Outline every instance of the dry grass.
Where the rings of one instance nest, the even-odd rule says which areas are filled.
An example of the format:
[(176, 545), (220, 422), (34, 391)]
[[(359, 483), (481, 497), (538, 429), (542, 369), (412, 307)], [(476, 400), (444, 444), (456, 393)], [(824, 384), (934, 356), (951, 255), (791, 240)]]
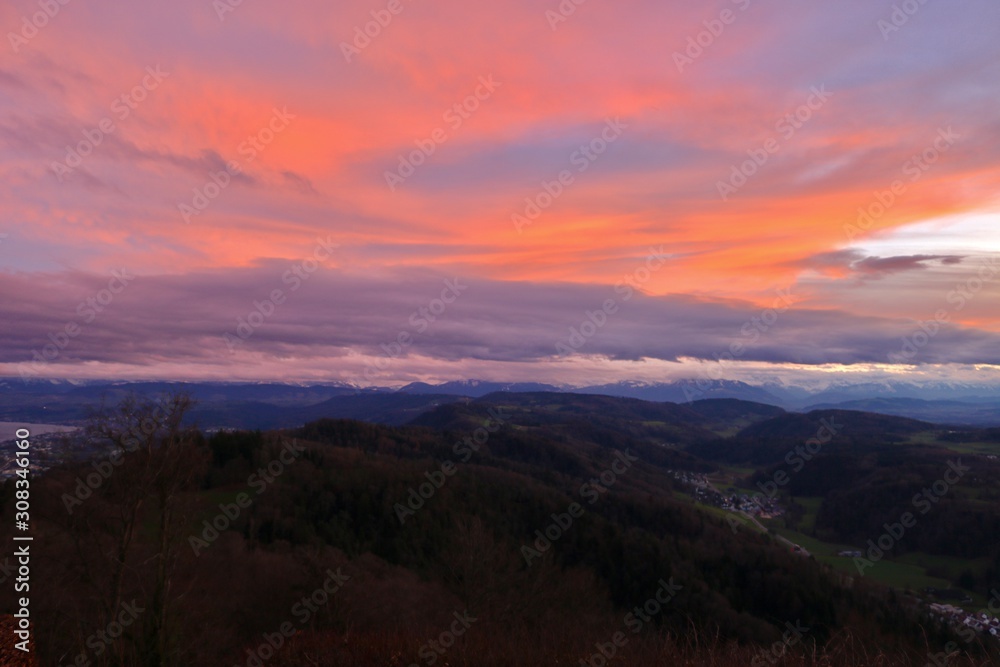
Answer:
[[(652, 635), (631, 636), (610, 660), (604, 661), (592, 640), (525, 631), (521, 633), (488, 633), (477, 627), (477, 632), (470, 632), (433, 663), (437, 667), (525, 667), (540, 666), (645, 667), (659, 665), (671, 666), (746, 667), (753, 665), (781, 667), (908, 667), (932, 664), (928, 654), (894, 652), (859, 641), (845, 631), (822, 647), (792, 649), (782, 656), (767, 655), (760, 647), (744, 646), (695, 633), (673, 637)], [(421, 667), (432, 664), (418, 653), (428, 640), (415, 638), (412, 633), (387, 632), (364, 634), (300, 634), (265, 664), (281, 667), (332, 667), (346, 665), (358, 667)], [(989, 659), (957, 656), (947, 660), (947, 667), (988, 667), (993, 664)]]

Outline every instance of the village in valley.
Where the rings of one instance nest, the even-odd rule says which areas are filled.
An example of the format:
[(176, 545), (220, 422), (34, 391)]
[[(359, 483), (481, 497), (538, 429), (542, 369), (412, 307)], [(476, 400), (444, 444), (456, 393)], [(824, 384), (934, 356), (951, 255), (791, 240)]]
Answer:
[[(673, 470), (672, 474), (674, 479), (700, 504), (748, 516), (756, 520), (778, 518), (785, 514), (785, 509), (776, 498), (770, 498), (759, 492), (738, 492), (730, 486), (727, 493), (720, 492), (709, 479), (709, 475), (697, 472)], [(933, 589), (923, 589), (923, 596), (916, 599), (927, 608), (930, 618), (957, 629), (970, 628), (981, 636), (988, 635), (1000, 640), (1000, 619), (996, 614), (1000, 609), (1000, 592), (995, 591), (988, 610), (973, 612), (951, 604), (933, 601), (940, 598), (944, 592)], [(863, 556), (863, 552), (859, 550), (842, 550), (837, 553), (838, 557), (851, 558)], [(808, 552), (789, 542), (795, 552), (808, 556)], [(971, 598), (966, 597), (959, 602), (972, 604)], [(757, 525), (772, 533), (757, 520)], [(786, 541), (778, 535), (774, 536), (781, 541)]]
[(776, 498), (770, 498), (759, 492), (750, 493), (731, 491), (727, 494), (720, 492), (709, 480), (707, 475), (686, 471), (672, 471), (674, 479), (689, 490), (697, 502), (706, 505), (729, 511), (739, 512), (762, 519), (778, 518), (786, 512)]

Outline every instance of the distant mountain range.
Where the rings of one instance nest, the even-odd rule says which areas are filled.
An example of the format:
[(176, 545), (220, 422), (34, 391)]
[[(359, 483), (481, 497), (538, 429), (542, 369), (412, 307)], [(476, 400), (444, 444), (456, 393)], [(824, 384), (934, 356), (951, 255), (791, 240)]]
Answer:
[(685, 380), (666, 383), (650, 383), (631, 381), (579, 387), (570, 387), (536, 383), (504, 383), (474, 380), (462, 380), (435, 385), (419, 382), (409, 384), (397, 390), (402, 393), (455, 395), (477, 398), (496, 392), (559, 392), (624, 397), (659, 402), (685, 403), (707, 398), (733, 398), (780, 405), (784, 402), (769, 391), (742, 382), (722, 380), (717, 381)]
[(396, 390), (400, 393), (415, 394), (434, 394), (460, 396), (478, 398), (496, 392), (513, 392), (517, 393), (534, 392), (560, 392), (566, 389), (557, 386), (539, 383), (505, 383), (475, 380), (459, 380), (436, 385), (419, 382), (410, 383)]
[(26, 383), (17, 378), (0, 380), (0, 420), (61, 424), (79, 423), (100, 403), (114, 404), (130, 390), (148, 396), (179, 389), (189, 391), (199, 404), (191, 416), (205, 428), (280, 428), (294, 426), (323, 417), (352, 418), (393, 425), (406, 423), (438, 405), (465, 399), (475, 399), (499, 392), (516, 393), (556, 392), (630, 398), (653, 402), (686, 404), (705, 399), (732, 399), (770, 405), (797, 412), (819, 409), (848, 409), (919, 419), (936, 423), (979, 426), (1000, 426), (1000, 386), (948, 383), (919, 384), (895, 382), (837, 383), (818, 389), (774, 383), (755, 385), (733, 380), (684, 380), (669, 382), (622, 381), (617, 383), (575, 387), (529, 382), (506, 383), (476, 380), (460, 380), (434, 385), (417, 381), (399, 388), (361, 387), (343, 383), (309, 384), (196, 382), (109, 382), (54, 380), (39, 380)]

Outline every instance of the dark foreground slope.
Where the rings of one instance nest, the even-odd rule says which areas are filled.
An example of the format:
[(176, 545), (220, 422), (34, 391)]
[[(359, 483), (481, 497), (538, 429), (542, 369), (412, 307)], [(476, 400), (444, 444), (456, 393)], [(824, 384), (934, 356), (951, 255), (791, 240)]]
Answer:
[[(37, 553), (32, 603), (42, 664), (68, 664), (82, 653), (96, 665), (505, 665), (604, 664), (602, 654), (615, 654), (611, 664), (758, 664), (775, 642), (785, 656), (773, 664), (880, 665), (923, 664), (928, 650), (941, 650), (952, 638), (907, 603), (862, 580), (846, 579), (750, 530), (735, 529), (720, 516), (703, 513), (674, 493), (671, 468), (697, 461), (671, 444), (717, 437), (708, 427), (722, 418), (680, 406), (607, 402), (606, 397), (534, 395), (487, 397), (467, 404), (442, 406), (409, 427), (386, 427), (352, 421), (322, 420), (285, 433), (218, 433), (209, 439), (178, 430), (130, 453), (90, 494), (80, 493), (79, 478), (96, 470), (60, 469), (32, 482)], [(138, 611), (123, 634), (106, 642), (98, 637), (126, 608)], [(13, 489), (9, 483), (3, 494), (3, 527), (12, 525)], [(949, 665), (988, 664), (983, 654), (974, 660), (953, 659)]]

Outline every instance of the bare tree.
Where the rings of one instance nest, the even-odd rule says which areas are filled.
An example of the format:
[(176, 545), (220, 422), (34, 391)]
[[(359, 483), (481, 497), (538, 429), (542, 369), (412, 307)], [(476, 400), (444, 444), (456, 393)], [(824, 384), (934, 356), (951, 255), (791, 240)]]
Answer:
[[(128, 655), (134, 655), (139, 664), (151, 667), (169, 667), (168, 621), (172, 578), (177, 566), (178, 529), (183, 517), (177, 510), (181, 493), (192, 486), (206, 461), (197, 430), (184, 425), (184, 418), (194, 403), (189, 395), (178, 393), (152, 399), (129, 395), (113, 408), (100, 410), (93, 415), (86, 429), (89, 436), (110, 445), (113, 471), (100, 490), (101, 499), (109, 509), (110, 518), (104, 525), (112, 547), (107, 559), (109, 584), (100, 597), (105, 618), (110, 622), (126, 602), (126, 586), (130, 583), (141, 592), (144, 610), (140, 632), (117, 637), (110, 652), (118, 664), (133, 664)], [(137, 534), (143, 526), (152, 528), (153, 537), (141, 552), (149, 555), (140, 561)], [(92, 515), (85, 513), (77, 528), (89, 531), (96, 527), (89, 519)], [(76, 541), (81, 546), (88, 536), (78, 534)], [(104, 577), (90, 577), (96, 585)], [(131, 639), (133, 654), (126, 644)]]

